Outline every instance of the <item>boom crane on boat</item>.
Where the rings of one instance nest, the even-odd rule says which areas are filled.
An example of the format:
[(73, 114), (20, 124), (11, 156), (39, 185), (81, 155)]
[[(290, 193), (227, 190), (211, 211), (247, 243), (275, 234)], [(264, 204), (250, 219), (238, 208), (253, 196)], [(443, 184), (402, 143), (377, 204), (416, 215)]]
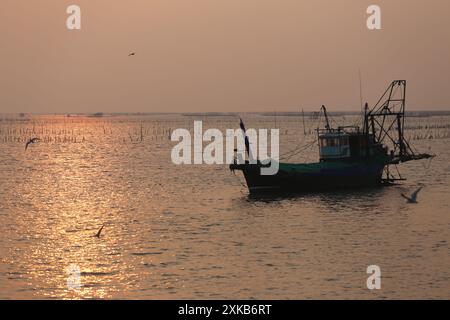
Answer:
[(322, 105), (321, 110), (323, 111), (326, 123), (325, 127), (326, 129), (326, 130), (330, 131), (331, 129), (328, 116), (327, 111), (325, 105)]
[(424, 153), (415, 153), (404, 136), (406, 92), (406, 80), (394, 80), (389, 86), (373, 108), (369, 111), (366, 103), (364, 118), (364, 130), (373, 136), (376, 143), (390, 144), (391, 148), (391, 156), (389, 164), (396, 164), (413, 160), (418, 160), (432, 158), (436, 155)]

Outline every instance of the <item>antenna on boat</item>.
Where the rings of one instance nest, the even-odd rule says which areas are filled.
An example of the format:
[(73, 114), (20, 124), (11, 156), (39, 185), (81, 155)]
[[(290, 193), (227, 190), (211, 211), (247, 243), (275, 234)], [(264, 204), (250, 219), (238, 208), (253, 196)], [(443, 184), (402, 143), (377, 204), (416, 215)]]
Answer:
[(366, 121), (366, 115), (368, 111), (368, 106), (367, 101), (363, 106), (363, 100), (362, 81), (361, 71), (362, 70), (358, 69), (359, 81), (359, 86), (360, 100), (361, 116), (363, 116), (363, 131), (365, 131), (365, 133), (369, 133), (368, 127)]
[(362, 70), (358, 69), (359, 77), (359, 83), (360, 99), (360, 103), (361, 111), (363, 111), (363, 102), (362, 85), (362, 80), (361, 71)]
[(302, 115), (303, 127), (304, 135), (306, 135), (306, 129), (305, 124), (304, 111), (302, 107)]

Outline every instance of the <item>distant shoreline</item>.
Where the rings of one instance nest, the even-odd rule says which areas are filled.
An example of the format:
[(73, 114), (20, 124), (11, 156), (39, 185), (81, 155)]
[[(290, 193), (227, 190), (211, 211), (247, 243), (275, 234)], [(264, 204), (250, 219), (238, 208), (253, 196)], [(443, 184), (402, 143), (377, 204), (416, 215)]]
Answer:
[[(23, 118), (29, 116), (54, 116), (77, 117), (89, 117), (96, 118), (120, 116), (140, 116), (169, 115), (192, 116), (236, 116), (243, 114), (265, 116), (282, 116), (286, 117), (293, 116), (303, 116), (302, 112), (293, 112), (285, 111), (283, 112), (185, 112), (181, 113), (173, 112), (158, 112), (114, 113), (51, 113), (0, 113), (0, 117), (12, 117)], [(450, 110), (434, 110), (428, 111), (420, 110), (414, 111), (406, 111), (406, 116), (411, 117), (450, 116)], [(329, 111), (328, 113), (333, 116), (352, 116), (361, 115), (361, 111)], [(317, 114), (319, 111), (304, 111), (304, 116), (310, 117)]]

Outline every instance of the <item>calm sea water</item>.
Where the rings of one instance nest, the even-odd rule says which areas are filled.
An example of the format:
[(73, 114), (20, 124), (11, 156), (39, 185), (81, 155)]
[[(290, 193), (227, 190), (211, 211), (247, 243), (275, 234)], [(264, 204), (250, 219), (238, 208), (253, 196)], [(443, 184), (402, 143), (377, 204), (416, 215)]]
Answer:
[[(0, 299), (57, 298), (181, 299), (188, 298), (286, 299), (409, 298), (450, 298), (450, 263), (449, 248), (450, 234), (449, 117), (411, 118), (407, 123), (413, 127), (407, 134), (419, 151), (437, 153), (435, 160), (409, 163), (401, 166), (401, 172), (408, 180), (392, 187), (272, 198), (250, 198), (240, 174), (233, 175), (225, 165), (177, 166), (171, 163), (170, 152), (174, 144), (168, 138), (174, 128), (193, 128), (193, 120), (204, 120), (204, 127), (238, 128), (238, 119), (230, 116), (155, 116), (142, 117), (82, 117), (38, 116), (27, 119), (4, 116), (0, 122)], [(315, 136), (308, 133), (318, 125), (316, 120), (306, 119), (306, 136), (300, 117), (244, 116), (247, 127), (281, 128), (281, 153), (314, 140)], [(366, 267), (375, 264), (381, 267), (382, 290), (368, 291)], [(67, 267), (76, 265), (80, 271), (80, 290), (69, 289)], [(425, 186), (416, 205), (406, 204), (400, 193), (411, 193), (421, 182)], [(317, 146), (298, 154), (292, 161), (317, 161)], [(36, 135), (43, 140), (24, 151), (25, 140)], [(354, 123), (355, 117), (333, 118), (339, 124)], [(92, 237), (103, 223), (104, 229), (100, 238)]]

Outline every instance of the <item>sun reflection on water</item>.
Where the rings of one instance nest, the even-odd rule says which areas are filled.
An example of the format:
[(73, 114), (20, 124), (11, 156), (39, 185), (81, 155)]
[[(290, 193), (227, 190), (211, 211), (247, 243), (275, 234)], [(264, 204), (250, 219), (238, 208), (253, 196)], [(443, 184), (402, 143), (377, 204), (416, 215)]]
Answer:
[[(23, 132), (23, 139), (0, 139), (0, 238), (0, 298), (96, 299), (121, 298), (304, 298), (333, 297), (345, 287), (342, 297), (370, 297), (364, 286), (359, 288), (360, 274), (369, 264), (380, 263), (393, 273), (384, 284), (394, 298), (419, 297), (426, 291), (430, 297), (448, 297), (448, 196), (449, 187), (448, 152), (446, 140), (429, 141), (439, 155), (425, 175), (419, 163), (403, 169), (410, 180), (401, 186), (378, 190), (360, 190), (355, 193), (318, 194), (270, 199), (251, 199), (242, 187), (242, 177), (232, 175), (225, 166), (174, 166), (170, 161), (169, 133), (175, 128), (192, 126), (192, 118), (177, 116), (91, 118), (47, 116), (18, 122), (0, 123), (0, 132)], [(281, 150), (313, 137), (303, 135), (303, 128), (289, 117), (276, 122), (283, 127)], [(406, 206), (399, 194), (419, 182), (426, 184), (425, 195), (417, 206)], [(205, 127), (236, 128), (238, 123), (233, 117), (217, 117), (205, 122)], [(79, 288), (69, 287), (67, 268), (73, 265), (79, 267)], [(47, 139), (24, 152), (22, 140), (34, 134)], [(270, 125), (266, 117), (250, 119), (249, 124)], [(411, 265), (421, 277), (409, 279)], [(104, 223), (100, 238), (94, 236)], [(432, 281), (433, 288), (423, 287)]]

